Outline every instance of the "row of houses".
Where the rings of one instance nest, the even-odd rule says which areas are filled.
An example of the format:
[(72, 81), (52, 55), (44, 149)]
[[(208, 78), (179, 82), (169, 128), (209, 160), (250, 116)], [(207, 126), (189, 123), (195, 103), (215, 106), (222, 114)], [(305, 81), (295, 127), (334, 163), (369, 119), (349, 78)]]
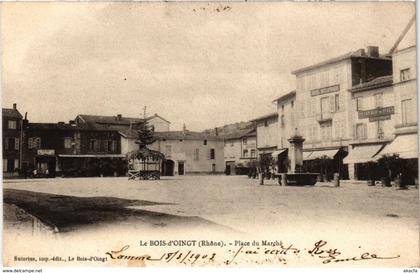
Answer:
[[(408, 160), (418, 160), (417, 130), (416, 47), (412, 46), (387, 55), (380, 54), (378, 47), (371, 46), (366, 49), (360, 49), (291, 72), (296, 76), (296, 89), (272, 100), (275, 109), (272, 113), (244, 122), (232, 124), (201, 132), (194, 132), (184, 129), (180, 131), (170, 131), (170, 122), (156, 114), (147, 118), (148, 123), (154, 127), (157, 140), (151, 148), (164, 153), (167, 159), (162, 168), (164, 175), (177, 175), (207, 173), (245, 174), (251, 162), (257, 160), (259, 154), (271, 154), (278, 162), (281, 171), (281, 161), (286, 159), (289, 146), (288, 138), (297, 133), (305, 138), (303, 160), (307, 162), (323, 157), (334, 159), (336, 171), (344, 178), (367, 179), (366, 163), (384, 154), (397, 154)], [(53, 175), (74, 170), (81, 166), (92, 164), (98, 159), (116, 160), (124, 158), (127, 153), (136, 149), (136, 129), (145, 119), (124, 117), (120, 115), (108, 116), (78, 115), (69, 123), (30, 123), (17, 109), (16, 105), (9, 109), (3, 109), (3, 174), (16, 176), (17, 170), (34, 169)]]
[(378, 47), (371, 46), (366, 49), (361, 49), (296, 70), (292, 72), (296, 77), (296, 89), (272, 100), (277, 109), (273, 113), (252, 120), (256, 123), (256, 148), (259, 154), (270, 153), (275, 157), (287, 152), (289, 145), (287, 139), (297, 132), (304, 137), (304, 162), (323, 157), (334, 159), (336, 170), (343, 178), (358, 179), (367, 179), (367, 162), (374, 161), (382, 155), (398, 154), (401, 158), (418, 161), (418, 146), (416, 68), (416, 46), (405, 48), (390, 55), (380, 55)]
[[(137, 130), (140, 125), (145, 122), (145, 119), (124, 117), (122, 115), (108, 116), (77, 115), (75, 119), (67, 123), (62, 122), (54, 123), (29, 123), (27, 116), (23, 117), (15, 103), (11, 109), (3, 108), (3, 175), (7, 177), (20, 175), (27, 170), (36, 170), (37, 175), (46, 176), (69, 175), (85, 175), (80, 173), (81, 169), (97, 168), (100, 163), (106, 161), (113, 163), (117, 166), (123, 162), (127, 153), (138, 149), (137, 138)], [(209, 135), (202, 132), (193, 132), (185, 129), (181, 131), (169, 131), (170, 122), (156, 114), (147, 118), (147, 123), (155, 129), (156, 142), (152, 144), (150, 148), (164, 153), (167, 159), (162, 167), (165, 175), (179, 175), (199, 173), (223, 173), (224, 169), (223, 158), (223, 139), (216, 136)], [(116, 171), (121, 175), (125, 174), (124, 168), (109, 170), (105, 175), (111, 175)]]

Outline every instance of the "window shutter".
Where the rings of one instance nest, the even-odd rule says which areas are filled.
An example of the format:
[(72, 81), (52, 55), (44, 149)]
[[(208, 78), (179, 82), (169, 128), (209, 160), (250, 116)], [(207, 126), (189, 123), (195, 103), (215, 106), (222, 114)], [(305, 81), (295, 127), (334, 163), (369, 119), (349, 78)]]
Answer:
[(363, 124), (363, 138), (366, 139), (367, 137), (367, 125), (365, 124)]
[(331, 113), (335, 112), (335, 100), (334, 96), (329, 96), (329, 109)]
[(19, 150), (19, 138), (15, 138), (15, 150)]
[(339, 109), (342, 111), (346, 110), (345, 109), (344, 99), (342, 95), (340, 95), (339, 98)]

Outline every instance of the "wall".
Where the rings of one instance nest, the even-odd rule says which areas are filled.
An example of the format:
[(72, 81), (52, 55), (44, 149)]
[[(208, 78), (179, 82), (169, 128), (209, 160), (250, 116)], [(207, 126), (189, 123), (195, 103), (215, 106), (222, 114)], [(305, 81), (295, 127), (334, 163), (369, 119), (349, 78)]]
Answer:
[(279, 149), (288, 148), (290, 144), (287, 139), (288, 139), (294, 134), (297, 123), (295, 120), (296, 119), (295, 106), (295, 96), (282, 101), (277, 101), (277, 109), (279, 118), (278, 119), (278, 142), (277, 146)]
[(170, 129), (170, 124), (168, 121), (164, 120), (158, 116), (154, 116), (148, 120), (148, 124), (154, 126), (154, 130), (157, 132), (162, 132), (169, 131)]
[[(357, 98), (362, 98), (362, 106), (361, 110), (371, 110), (376, 108), (375, 103), (375, 94), (382, 93), (382, 97), (383, 107), (389, 107), (394, 106), (394, 112), (395, 110), (395, 106), (394, 95), (392, 86), (358, 92), (353, 94), (353, 100), (349, 108), (355, 113), (356, 113), (352, 130), (353, 134), (353, 137), (356, 141), (356, 124), (365, 124), (367, 131), (367, 140), (378, 140), (377, 130), (378, 122), (376, 121), (369, 121), (369, 118), (365, 118), (359, 119), (358, 115), (357, 106)], [(389, 140), (393, 138), (394, 128), (396, 120), (396, 115), (390, 115), (391, 120), (383, 120), (383, 139), (388, 139)]]
[[(393, 74), (394, 86), (395, 100), (396, 122), (396, 127), (406, 127), (411, 124), (402, 125), (403, 121), (402, 114), (402, 101), (404, 100), (411, 99), (411, 111), (407, 114), (409, 114), (408, 118), (410, 122), (414, 127), (417, 122), (418, 112), (417, 100), (416, 73), (416, 47), (410, 47), (396, 52), (393, 56)], [(409, 80), (405, 81), (401, 81), (400, 72), (403, 69), (407, 69), (407, 67), (410, 71), (410, 76)]]
[[(276, 147), (278, 142), (277, 138), (278, 136), (278, 123), (277, 125), (278, 120), (277, 117), (272, 117), (274, 118), (270, 118), (263, 120), (258, 120), (257, 123), (257, 149), (260, 151), (265, 148)], [(265, 126), (265, 121), (267, 121), (267, 126)]]
[[(297, 86), (296, 93), (295, 118), (295, 124), (299, 131), (305, 139), (304, 148), (315, 148), (340, 146), (352, 138), (352, 126), (354, 117), (347, 108), (350, 104), (352, 99), (351, 96), (347, 90), (351, 87), (351, 64), (350, 60), (344, 60), (342, 61), (307, 71), (302, 72), (296, 75)], [(317, 119), (321, 119), (321, 98), (327, 98), (329, 110), (325, 111), (331, 116), (331, 135), (328, 137), (323, 136), (321, 130), (321, 126)], [(311, 90), (338, 85), (338, 91), (312, 96)], [(335, 95), (339, 96), (337, 105), (339, 109), (335, 111)]]
[[(204, 140), (195, 140), (185, 139), (181, 141), (178, 139), (166, 139), (165, 141), (160, 139), (153, 143), (148, 148), (162, 152), (168, 160), (173, 160), (175, 164), (174, 168), (176, 176), (178, 169), (178, 162), (185, 162), (185, 174), (212, 173), (212, 164), (216, 165), (215, 173), (223, 173), (225, 169), (224, 158), (224, 143), (222, 139), (218, 140), (207, 140), (207, 145), (204, 145)], [(122, 142), (124, 149), (130, 151), (138, 149), (138, 145), (134, 143), (135, 139), (123, 139)], [(210, 149), (215, 149), (215, 159), (210, 159)], [(195, 157), (195, 150), (199, 148), (199, 155), (197, 160)], [(170, 153), (167, 147), (170, 146)]]
[(242, 155), (242, 141), (239, 137), (238, 139), (229, 139), (225, 140), (224, 145), (224, 160), (227, 161), (234, 161), (235, 163), (239, 162), (240, 159)]

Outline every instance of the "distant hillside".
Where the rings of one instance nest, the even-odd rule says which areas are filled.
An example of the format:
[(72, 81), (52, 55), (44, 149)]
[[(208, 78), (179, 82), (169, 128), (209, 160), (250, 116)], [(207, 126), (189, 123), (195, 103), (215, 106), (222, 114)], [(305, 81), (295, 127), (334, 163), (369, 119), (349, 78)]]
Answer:
[(212, 135), (216, 135), (227, 138), (239, 137), (244, 135), (250, 132), (256, 128), (255, 123), (253, 122), (237, 122), (239, 123), (230, 124), (219, 127), (204, 130), (203, 132)]

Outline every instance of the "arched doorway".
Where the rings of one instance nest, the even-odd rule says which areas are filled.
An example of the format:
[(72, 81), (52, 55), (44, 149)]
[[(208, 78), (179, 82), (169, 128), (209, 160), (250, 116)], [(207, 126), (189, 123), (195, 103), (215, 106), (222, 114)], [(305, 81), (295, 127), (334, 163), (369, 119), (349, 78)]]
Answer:
[(174, 174), (174, 161), (172, 160), (167, 159), (166, 161), (162, 162), (162, 175), (165, 176), (173, 176)]

